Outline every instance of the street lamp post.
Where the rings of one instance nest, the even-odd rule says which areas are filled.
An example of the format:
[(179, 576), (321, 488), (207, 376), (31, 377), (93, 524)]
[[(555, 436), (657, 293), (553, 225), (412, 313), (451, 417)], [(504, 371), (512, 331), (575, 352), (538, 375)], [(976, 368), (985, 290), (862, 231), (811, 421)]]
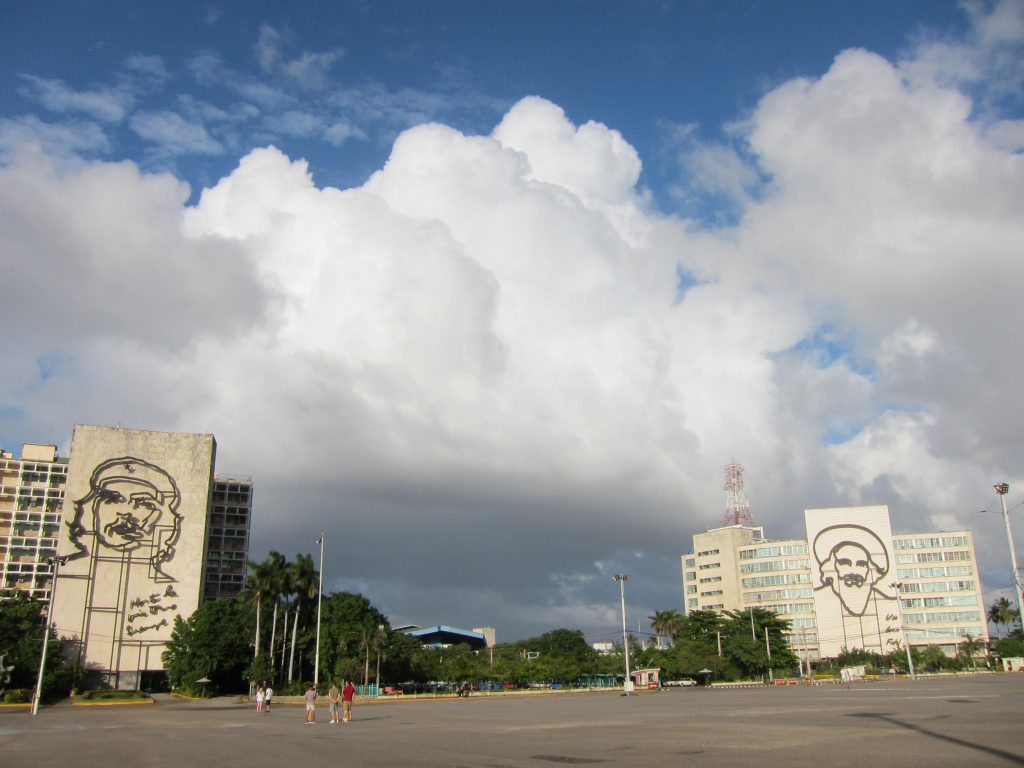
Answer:
[(625, 667), (625, 674), (624, 689), (627, 694), (633, 690), (630, 669), (629, 649), (628, 638), (626, 628), (626, 615), (625, 610), (624, 587), (625, 582), (631, 577), (627, 574), (616, 574), (613, 578), (620, 586), (620, 594), (622, 614), (622, 624), (624, 645)]
[(39, 667), (36, 686), (34, 693), (31, 714), (37, 716), (41, 697), (50, 630), (57, 580), (58, 567), (66, 562), (66, 558), (55, 556), (48, 561), (52, 564), (52, 577), (49, 600), (46, 610), (46, 621), (44, 625), (44, 633)]
[(1015, 553), (1015, 549), (1005, 497), (1009, 491), (1009, 484), (1005, 483), (995, 484), (994, 489), (999, 497), (1006, 530), (1012, 569), (1014, 587), (1019, 619), (1024, 627), (1024, 598), (1022, 598), (1022, 586)]

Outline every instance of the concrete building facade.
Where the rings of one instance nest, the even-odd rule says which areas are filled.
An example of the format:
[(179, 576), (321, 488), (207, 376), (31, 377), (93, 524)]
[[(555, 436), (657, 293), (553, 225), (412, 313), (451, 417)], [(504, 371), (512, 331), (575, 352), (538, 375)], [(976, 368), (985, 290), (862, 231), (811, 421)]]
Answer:
[(987, 642), (988, 636), (972, 534), (968, 531), (917, 534), (892, 534), (887, 506), (805, 510), (806, 539), (767, 540), (761, 528), (736, 524), (694, 535), (692, 552), (682, 557), (682, 586), (685, 611), (769, 609), (790, 622), (789, 644), (797, 655), (808, 661), (837, 656), (845, 649), (858, 648), (884, 654), (903, 646), (904, 641), (919, 646), (935, 644), (951, 655), (968, 635)]
[(45, 602), (49, 602), (52, 580), (53, 559), (56, 554), (68, 468), (68, 460), (57, 457), (57, 446), (27, 443), (22, 446), (21, 456), (16, 458), (12, 452), (0, 449), (0, 590), (19, 590)]
[(235, 596), (243, 588), (247, 569), (253, 487), (251, 477), (215, 476), (216, 442), (213, 435), (156, 432), (76, 424), (68, 458), (60, 458), (54, 445), (24, 444), (20, 458), (0, 450), (0, 600), (6, 590), (24, 591), (47, 603), (51, 619), (78, 667), (85, 670), (88, 687), (134, 688), (153, 684), (162, 671), (161, 657), (177, 616), (189, 617), (203, 600)]

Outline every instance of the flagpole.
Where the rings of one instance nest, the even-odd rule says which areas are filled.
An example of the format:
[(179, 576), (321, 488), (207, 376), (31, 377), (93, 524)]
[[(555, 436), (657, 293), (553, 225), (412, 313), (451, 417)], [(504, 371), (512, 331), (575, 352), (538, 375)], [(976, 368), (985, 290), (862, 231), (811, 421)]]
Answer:
[(317, 616), (316, 648), (314, 674), (314, 688), (318, 685), (320, 647), (320, 619), (322, 596), (323, 574), (324, 532), (322, 532), (318, 540), (320, 547), (319, 582), (318, 593)]

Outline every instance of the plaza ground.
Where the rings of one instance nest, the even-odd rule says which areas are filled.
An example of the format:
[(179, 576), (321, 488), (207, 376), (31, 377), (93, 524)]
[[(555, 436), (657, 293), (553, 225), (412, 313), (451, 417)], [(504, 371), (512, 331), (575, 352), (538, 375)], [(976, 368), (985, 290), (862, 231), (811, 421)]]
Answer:
[(251, 707), (226, 700), (195, 702), (164, 698), (154, 704), (107, 707), (51, 706), (33, 717), (25, 710), (0, 710), (0, 764), (5, 768), (105, 768), (121, 765), (143, 768), (194, 766), (431, 766), (451, 768), (542, 768), (547, 765), (666, 766), (783, 766), (825, 768), (984, 766), (1024, 765), (1024, 673), (950, 678), (864, 682), (847, 691), (835, 686), (752, 688), (726, 690), (683, 688), (626, 697), (613, 692), (356, 703), (354, 723), (330, 725), (326, 706), (318, 707), (316, 726), (305, 726), (302, 706), (276, 704), (272, 715), (257, 717)]

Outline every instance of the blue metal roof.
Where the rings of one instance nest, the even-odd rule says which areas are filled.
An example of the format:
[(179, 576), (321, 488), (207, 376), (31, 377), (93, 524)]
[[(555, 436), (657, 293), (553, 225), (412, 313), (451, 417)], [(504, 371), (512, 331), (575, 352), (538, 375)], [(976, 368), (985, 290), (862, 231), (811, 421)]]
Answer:
[(406, 633), (421, 640), (426, 644), (439, 647), (445, 645), (467, 644), (474, 648), (486, 647), (486, 639), (482, 633), (443, 625), (438, 625), (415, 630)]

